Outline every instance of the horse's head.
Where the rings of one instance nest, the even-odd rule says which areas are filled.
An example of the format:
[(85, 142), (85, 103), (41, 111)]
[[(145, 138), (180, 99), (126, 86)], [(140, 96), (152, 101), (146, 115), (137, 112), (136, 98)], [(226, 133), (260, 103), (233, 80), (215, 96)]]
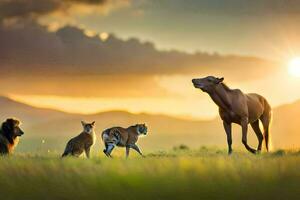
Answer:
[(218, 84), (222, 83), (224, 79), (225, 78), (219, 78), (212, 76), (208, 76), (204, 78), (201, 78), (193, 79), (192, 82), (193, 83), (195, 88), (198, 88), (205, 92), (212, 92)]

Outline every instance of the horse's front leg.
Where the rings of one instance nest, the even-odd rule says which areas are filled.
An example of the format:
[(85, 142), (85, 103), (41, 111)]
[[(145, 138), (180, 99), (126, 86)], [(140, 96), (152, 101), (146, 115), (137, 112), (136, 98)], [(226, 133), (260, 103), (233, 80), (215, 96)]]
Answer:
[(255, 154), (256, 152), (256, 150), (250, 147), (247, 143), (247, 139), (248, 125), (248, 119), (249, 118), (246, 117), (242, 118), (241, 122), (242, 130), (242, 142), (247, 150), (252, 153)]
[(228, 122), (223, 121), (223, 125), (227, 136), (228, 150), (228, 151), (229, 156), (232, 152), (232, 124), (230, 123), (226, 123)]

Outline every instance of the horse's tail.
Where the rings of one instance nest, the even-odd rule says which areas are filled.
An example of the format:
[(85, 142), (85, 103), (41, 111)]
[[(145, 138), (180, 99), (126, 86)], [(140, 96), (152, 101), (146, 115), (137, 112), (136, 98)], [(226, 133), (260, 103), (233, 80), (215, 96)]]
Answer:
[(272, 116), (272, 109), (267, 100), (264, 100), (264, 112), (260, 119), (263, 125), (264, 131), (265, 145), (268, 152), (271, 148), (271, 143), (270, 132), (270, 128)]
[(265, 145), (268, 152), (269, 152), (269, 151), (270, 147), (269, 149), (270, 145), (270, 136), (269, 131), (270, 133), (269, 129), (271, 129), (268, 127), (270, 126), (266, 127), (264, 131)]

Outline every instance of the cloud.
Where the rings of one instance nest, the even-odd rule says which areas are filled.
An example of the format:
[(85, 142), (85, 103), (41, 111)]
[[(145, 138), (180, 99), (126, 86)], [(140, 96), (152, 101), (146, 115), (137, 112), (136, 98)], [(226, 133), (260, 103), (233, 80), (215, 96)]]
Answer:
[(0, 17), (3, 18), (7, 18), (20, 17), (20, 18), (24, 17), (28, 17), (34, 15), (43, 15), (53, 11), (61, 8), (62, 4), (57, 0), (27, 0), (29, 1), (21, 0), (5, 0), (0, 2)]
[[(33, 22), (29, 22), (12, 28), (0, 27), (0, 56), (2, 68), (2, 74), (13, 67), (16, 71), (24, 73), (31, 69), (33, 73), (46, 72), (56, 75), (61, 73), (72, 74), (149, 74), (153, 75), (168, 74), (181, 74), (204, 73), (212, 71), (227, 71), (234, 74), (241, 73), (251, 68), (256, 72), (255, 77), (263, 74), (275, 65), (273, 62), (253, 57), (231, 56), (223, 56), (216, 54), (199, 53), (191, 54), (178, 51), (158, 51), (153, 44), (149, 42), (142, 42), (135, 38), (127, 40), (121, 40), (112, 34), (103, 42), (97, 34), (93, 37), (85, 36), (85, 30), (69, 26), (60, 29), (56, 32), (49, 32), (43, 27)], [(240, 72), (231, 71), (238, 68)]]
[(122, 4), (128, 4), (130, 0), (2, 0), (0, 3), (0, 20), (15, 18), (35, 18), (46, 15), (56, 12), (61, 12), (65, 14), (69, 14), (74, 11), (79, 12), (93, 11), (94, 8), (101, 9), (105, 10), (106, 13), (109, 10), (114, 6)]
[[(123, 95), (136, 96), (143, 93), (145, 87), (152, 96), (164, 95), (166, 91), (155, 82), (155, 77), (160, 76), (183, 75), (198, 76), (210, 74), (225, 76), (233, 80), (243, 81), (261, 78), (277, 67), (277, 63), (270, 61), (253, 57), (233, 56), (223, 56), (216, 54), (199, 53), (191, 54), (178, 51), (158, 51), (151, 42), (142, 42), (137, 39), (122, 40), (112, 34), (104, 41), (97, 35), (90, 37), (86, 35), (85, 30), (69, 26), (64, 27), (54, 32), (48, 32), (45, 27), (31, 21), (23, 22), (12, 26), (0, 26), (0, 76), (2, 83), (1, 91), (31, 94), (66, 95), (77, 96), (84, 91), (86, 96), (111, 96), (118, 92)], [(60, 83), (64, 83), (64, 87), (61, 87)]]

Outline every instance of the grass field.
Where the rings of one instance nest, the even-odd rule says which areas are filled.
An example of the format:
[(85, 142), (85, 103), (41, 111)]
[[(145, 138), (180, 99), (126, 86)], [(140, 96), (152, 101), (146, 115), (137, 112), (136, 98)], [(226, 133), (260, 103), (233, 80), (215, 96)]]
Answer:
[(50, 154), (46, 156), (17, 154), (10, 157), (0, 158), (0, 199), (46, 199), (141, 199), (145, 200), (150, 199), (255, 199), (299, 199), (300, 193), (300, 154), (296, 151), (292, 152), (278, 151), (269, 154), (251, 155), (245, 152), (235, 152), (230, 158), (224, 150), (202, 148), (198, 150), (174, 150), (166, 152), (147, 153), (147, 158), (141, 158), (133, 153), (131, 159), (125, 160), (119, 152), (114, 159), (105, 158), (101, 155), (94, 155), (92, 159), (88, 160), (84, 158), (74, 159), (75, 158), (59, 159), (57, 154)]

